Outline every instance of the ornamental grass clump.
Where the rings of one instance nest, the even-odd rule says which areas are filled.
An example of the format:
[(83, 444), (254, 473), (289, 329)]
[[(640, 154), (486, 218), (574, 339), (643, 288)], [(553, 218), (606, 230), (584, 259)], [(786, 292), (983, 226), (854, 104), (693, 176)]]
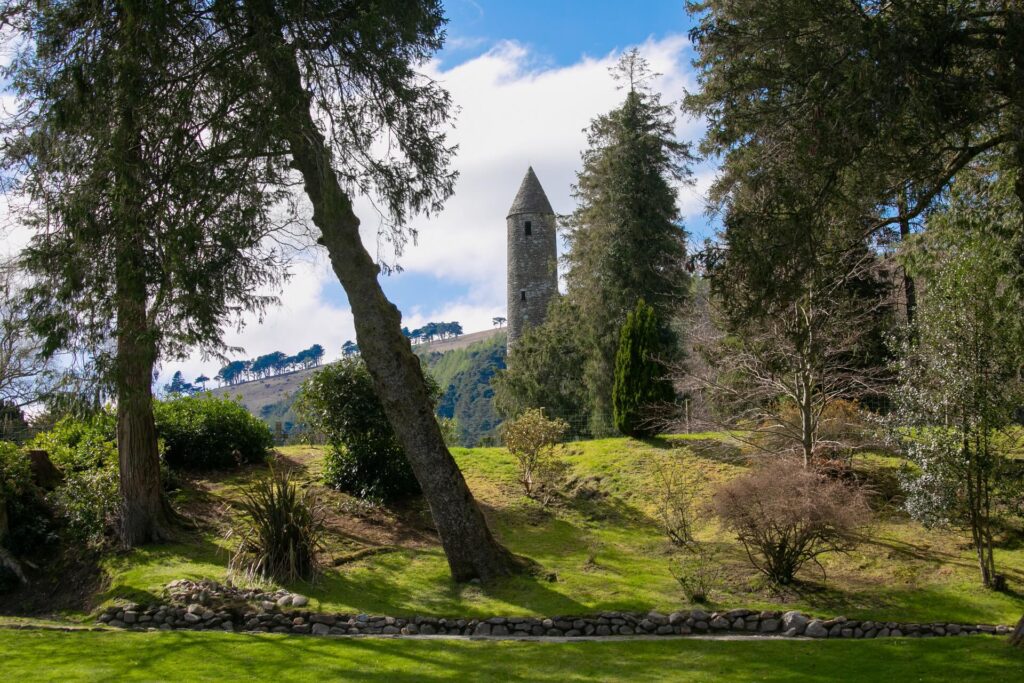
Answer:
[(230, 562), (229, 571), (242, 573), (249, 580), (269, 579), (284, 582), (313, 579), (319, 570), (325, 532), (324, 512), (313, 494), (300, 488), (287, 472), (271, 472), (270, 476), (261, 479), (243, 492), (243, 499), (238, 506), (243, 514), (244, 524), (235, 532), (242, 538)]

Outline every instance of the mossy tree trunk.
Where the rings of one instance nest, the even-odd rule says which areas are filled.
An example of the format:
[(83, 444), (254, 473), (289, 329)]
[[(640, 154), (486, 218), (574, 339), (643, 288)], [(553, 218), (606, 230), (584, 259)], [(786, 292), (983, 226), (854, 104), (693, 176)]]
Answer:
[(455, 581), (477, 578), (488, 581), (513, 573), (515, 560), (493, 537), (457, 465), (445, 445), (430, 402), (420, 363), (401, 331), (401, 316), (397, 308), (386, 298), (377, 279), (380, 270), (361, 243), (358, 220), (334, 170), (332, 151), (311, 114), (312, 101), (303, 84), (296, 54), (284, 37), (283, 25), (272, 0), (249, 0), (245, 3), (255, 53), (266, 73), (279, 131), (288, 144), (293, 166), (303, 177), (305, 191), (313, 207), (313, 221), (320, 230), (334, 270), (346, 292), (352, 308), (358, 344), (380, 400), (400, 440), (429, 506)]

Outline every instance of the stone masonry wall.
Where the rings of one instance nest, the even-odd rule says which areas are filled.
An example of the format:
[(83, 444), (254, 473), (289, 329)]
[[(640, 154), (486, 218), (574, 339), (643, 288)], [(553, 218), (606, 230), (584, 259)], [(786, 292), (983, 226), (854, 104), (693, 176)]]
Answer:
[(108, 626), (136, 630), (206, 630), (346, 636), (369, 635), (445, 635), (483, 637), (538, 637), (677, 636), (696, 634), (735, 634), (819, 638), (944, 637), (982, 634), (1005, 635), (1012, 631), (1012, 626), (980, 624), (886, 622), (867, 620), (852, 620), (845, 617), (817, 618), (794, 611), (785, 612), (736, 609), (726, 611), (682, 610), (669, 614), (609, 611), (589, 616), (521, 617), (495, 617), (486, 619), (444, 618), (429, 616), (402, 617), (320, 613), (306, 609), (309, 599), (282, 591), (271, 593), (222, 586), (214, 582), (177, 581), (168, 586), (168, 603), (143, 606), (133, 603), (108, 607), (97, 619)]
[[(526, 328), (542, 323), (546, 315), (549, 303), (558, 294), (556, 221), (553, 214), (531, 213), (518, 213), (507, 217), (508, 278), (507, 297), (508, 341), (510, 347)], [(528, 220), (531, 225), (531, 235), (525, 235), (525, 225)], [(523, 291), (527, 300), (521, 300)]]

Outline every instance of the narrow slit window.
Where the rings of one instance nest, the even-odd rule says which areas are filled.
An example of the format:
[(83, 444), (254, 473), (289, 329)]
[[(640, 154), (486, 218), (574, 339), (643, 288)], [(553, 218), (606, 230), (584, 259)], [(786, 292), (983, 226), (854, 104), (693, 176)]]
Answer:
[(531, 221), (527, 221), (525, 222), (524, 231), (526, 236), (528, 236), (532, 235), (532, 223)]
[(526, 301), (526, 290), (521, 290), (520, 293), (520, 300), (524, 302)]

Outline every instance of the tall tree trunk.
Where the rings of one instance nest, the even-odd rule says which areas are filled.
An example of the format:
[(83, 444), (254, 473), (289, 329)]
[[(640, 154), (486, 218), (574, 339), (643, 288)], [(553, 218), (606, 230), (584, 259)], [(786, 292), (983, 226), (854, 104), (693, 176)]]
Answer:
[(157, 352), (154, 338), (147, 319), (148, 292), (145, 253), (146, 228), (142, 217), (141, 135), (137, 117), (142, 79), (139, 62), (141, 31), (138, 21), (141, 10), (130, 0), (117, 7), (124, 37), (117, 96), (118, 126), (114, 139), (115, 153), (119, 160), (114, 180), (115, 202), (113, 216), (116, 245), (115, 265), (116, 339), (115, 383), (117, 392), (117, 442), (122, 503), (120, 534), (122, 543), (127, 547), (166, 538), (167, 518), (161, 493), (158, 448), (153, 408), (152, 381)]
[[(913, 325), (917, 303), (916, 300), (916, 289), (914, 279), (909, 274), (905, 268), (903, 268), (903, 285), (905, 298), (907, 321), (909, 325)], [(910, 235), (910, 220), (904, 216), (908, 211), (907, 191), (904, 187), (898, 199), (898, 210), (900, 214), (899, 226), (901, 243), (905, 242)]]
[(117, 442), (122, 503), (120, 535), (123, 545), (129, 547), (166, 538), (167, 521), (161, 491), (157, 436), (153, 411), (152, 381), (155, 352), (145, 326), (145, 303), (137, 298), (145, 293), (144, 281), (141, 290), (137, 289), (138, 279), (128, 254), (119, 255), (117, 291), (118, 306), (116, 378), (117, 396)]
[(419, 361), (401, 330), (401, 316), (397, 308), (386, 299), (377, 279), (379, 269), (365, 249), (359, 235), (359, 221), (334, 171), (331, 150), (312, 118), (310, 98), (303, 85), (296, 55), (283, 37), (282, 24), (270, 0), (247, 0), (246, 6), (256, 54), (267, 73), (279, 127), (289, 144), (293, 167), (302, 174), (305, 191), (313, 207), (313, 221), (320, 230), (334, 270), (346, 292), (352, 308), (359, 348), (389, 419), (398, 436), (429, 505), (454, 579), (461, 582), (476, 578), (486, 581), (510, 574), (515, 568), (514, 558), (493, 537), (460, 471), (445, 444), (433, 412)]
[(813, 460), (814, 444), (814, 436), (813, 413), (812, 388), (805, 382), (799, 408), (801, 417), (801, 441), (804, 464), (804, 469), (809, 469)]

